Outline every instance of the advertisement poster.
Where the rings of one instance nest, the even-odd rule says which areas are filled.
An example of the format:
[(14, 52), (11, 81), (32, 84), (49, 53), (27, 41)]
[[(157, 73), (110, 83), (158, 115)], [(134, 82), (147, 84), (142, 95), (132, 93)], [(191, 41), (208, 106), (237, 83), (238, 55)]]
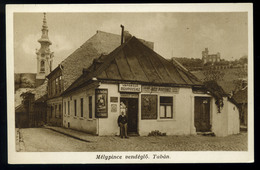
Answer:
[(142, 95), (141, 100), (141, 108), (142, 112), (141, 115), (141, 119), (157, 119), (157, 95)]
[(96, 95), (96, 117), (99, 118), (106, 118), (108, 117), (107, 106), (108, 102), (107, 104), (107, 98), (108, 90), (106, 89), (96, 89), (95, 93)]

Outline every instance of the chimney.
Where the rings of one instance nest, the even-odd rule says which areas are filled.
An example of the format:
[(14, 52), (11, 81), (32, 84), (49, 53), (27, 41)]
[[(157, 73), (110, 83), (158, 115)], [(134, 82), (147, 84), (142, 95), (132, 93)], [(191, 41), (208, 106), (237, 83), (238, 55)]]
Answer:
[(124, 32), (124, 26), (122, 25), (120, 25), (122, 29), (121, 36), (121, 46), (123, 44)]

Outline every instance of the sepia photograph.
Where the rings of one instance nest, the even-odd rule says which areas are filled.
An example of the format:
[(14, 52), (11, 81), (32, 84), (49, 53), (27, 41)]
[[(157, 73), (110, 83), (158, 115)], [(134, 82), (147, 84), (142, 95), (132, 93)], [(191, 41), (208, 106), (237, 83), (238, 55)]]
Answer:
[[(149, 6), (120, 4), (120, 5), (61, 5), (61, 9), (51, 5), (7, 5), (7, 14), (7, 38), (8, 112), (8, 155), (10, 163), (68, 163), (67, 156), (71, 157), (69, 163), (141, 163), (216, 162), (253, 162), (253, 92), (253, 74), (252, 69), (253, 61), (252, 4), (213, 4), (203, 7), (199, 4), (165, 5), (154, 4)], [(52, 160), (56, 155), (63, 158)]]

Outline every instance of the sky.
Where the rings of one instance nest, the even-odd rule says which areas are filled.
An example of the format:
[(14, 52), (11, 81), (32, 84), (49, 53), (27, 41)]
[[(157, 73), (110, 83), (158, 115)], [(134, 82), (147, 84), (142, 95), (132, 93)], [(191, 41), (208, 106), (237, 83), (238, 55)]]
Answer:
[[(225, 12), (211, 13), (207, 12), (201, 13), (196, 12), (182, 13), (166, 12), (164, 13), (47, 13), (46, 15), (49, 32), (49, 38), (52, 42), (50, 48), (54, 53), (54, 68), (74, 51), (78, 48), (86, 41), (95, 34), (97, 30), (113, 33), (120, 35), (121, 31), (120, 25), (123, 24), (126, 30), (134, 36), (145, 40), (154, 42), (154, 50), (159, 54), (165, 58), (177, 57), (198, 58), (202, 57), (202, 51), (207, 47), (211, 55), (220, 52), (222, 59), (230, 60), (234, 60), (248, 54), (248, 21), (246, 12)], [(43, 19), (43, 13), (14, 13), (14, 69), (15, 73), (36, 73), (37, 62), (35, 52), (41, 45), (37, 42), (40, 38)]]

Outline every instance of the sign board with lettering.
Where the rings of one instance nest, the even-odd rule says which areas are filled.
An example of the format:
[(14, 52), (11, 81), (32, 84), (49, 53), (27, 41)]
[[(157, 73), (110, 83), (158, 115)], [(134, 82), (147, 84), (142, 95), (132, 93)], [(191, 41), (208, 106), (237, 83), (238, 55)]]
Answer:
[(138, 96), (139, 98), (138, 93), (120, 93), (120, 97), (123, 98), (138, 98)]
[(137, 84), (119, 84), (119, 92), (141, 92), (141, 85)]
[(179, 88), (175, 87), (170, 87), (154, 86), (142, 86), (142, 92), (147, 93), (159, 93), (157, 92), (164, 93), (177, 93), (179, 92)]
[(95, 92), (95, 96), (96, 116), (98, 118), (107, 118), (108, 116), (108, 111), (107, 107), (108, 103), (107, 101), (108, 97), (108, 90), (106, 89), (96, 89)]
[(118, 101), (118, 97), (110, 97), (110, 102), (115, 103), (119, 102)]

